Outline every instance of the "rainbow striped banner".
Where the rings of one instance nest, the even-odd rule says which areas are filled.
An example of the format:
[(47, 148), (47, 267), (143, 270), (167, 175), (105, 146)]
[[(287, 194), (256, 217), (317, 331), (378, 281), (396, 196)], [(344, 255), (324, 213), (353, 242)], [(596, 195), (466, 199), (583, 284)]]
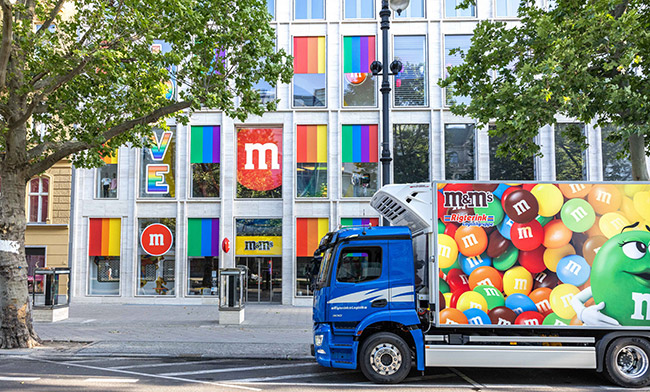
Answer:
[(376, 59), (375, 48), (375, 36), (351, 36), (343, 38), (344, 50), (343, 48), (344, 73), (370, 73), (369, 65)]
[(208, 257), (210, 256), (219, 257), (219, 252), (220, 239), (219, 234), (219, 218), (188, 218), (188, 257)]
[(319, 37), (294, 37), (294, 73), (299, 74), (324, 74), (326, 71), (325, 52), (325, 36)]
[(121, 218), (89, 218), (89, 243), (88, 247), (89, 251), (89, 256), (120, 256), (121, 232)]
[(327, 163), (327, 125), (297, 125), (297, 163)]
[(348, 163), (378, 162), (378, 125), (342, 125), (342, 163)]
[(220, 126), (191, 126), (191, 140), (190, 163), (220, 163)]
[(379, 226), (379, 218), (341, 218), (341, 225), (344, 226), (372, 226), (374, 227)]
[(118, 164), (118, 149), (116, 149), (109, 155), (107, 155), (103, 157), (102, 158), (105, 164)]
[(323, 236), (329, 232), (329, 218), (297, 218), (296, 225), (296, 243), (297, 257), (312, 257), (320, 242)]

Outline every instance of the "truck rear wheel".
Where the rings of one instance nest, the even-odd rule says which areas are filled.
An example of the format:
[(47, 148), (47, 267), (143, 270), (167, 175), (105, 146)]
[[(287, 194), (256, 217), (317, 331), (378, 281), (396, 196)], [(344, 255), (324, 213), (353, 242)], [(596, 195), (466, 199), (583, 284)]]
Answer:
[(624, 387), (644, 387), (650, 384), (650, 344), (647, 340), (640, 338), (624, 337), (616, 340), (609, 346), (605, 355), (605, 372), (608, 378), (614, 383)]
[(371, 336), (363, 343), (360, 354), (359, 363), (361, 371), (370, 381), (378, 383), (398, 383), (404, 379), (410, 372), (412, 362), (411, 357), (411, 352), (405, 341), (397, 335), (392, 333), (382, 332)]

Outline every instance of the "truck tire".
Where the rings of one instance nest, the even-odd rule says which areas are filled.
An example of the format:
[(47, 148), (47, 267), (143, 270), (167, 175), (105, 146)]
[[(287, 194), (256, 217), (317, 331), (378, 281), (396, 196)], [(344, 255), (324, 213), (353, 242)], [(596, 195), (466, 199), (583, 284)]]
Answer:
[(412, 363), (411, 355), (411, 351), (406, 343), (402, 338), (395, 334), (386, 332), (382, 332), (370, 336), (363, 344), (360, 352), (359, 363), (360, 368), (365, 377), (371, 381), (377, 383), (398, 383), (404, 379), (410, 372)]
[(644, 387), (650, 384), (650, 343), (646, 340), (642, 338), (630, 337), (623, 337), (615, 340), (608, 348), (605, 355), (605, 375), (614, 383), (624, 387)]

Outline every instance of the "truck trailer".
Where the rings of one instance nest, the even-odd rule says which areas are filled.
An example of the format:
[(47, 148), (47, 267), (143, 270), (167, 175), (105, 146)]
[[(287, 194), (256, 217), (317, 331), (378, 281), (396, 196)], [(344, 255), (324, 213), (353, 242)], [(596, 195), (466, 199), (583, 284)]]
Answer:
[(324, 236), (314, 254), (323, 258), (315, 282), (313, 313), (314, 354), (318, 363), (329, 368), (359, 369), (371, 381), (379, 383), (399, 383), (414, 369), (422, 371), (427, 367), (554, 368), (594, 369), (622, 387), (642, 387), (650, 384), (650, 185), (646, 183), (569, 183), (435, 182), (431, 183), (383, 186), (371, 199), (371, 205), (392, 225), (380, 226), (342, 227)]

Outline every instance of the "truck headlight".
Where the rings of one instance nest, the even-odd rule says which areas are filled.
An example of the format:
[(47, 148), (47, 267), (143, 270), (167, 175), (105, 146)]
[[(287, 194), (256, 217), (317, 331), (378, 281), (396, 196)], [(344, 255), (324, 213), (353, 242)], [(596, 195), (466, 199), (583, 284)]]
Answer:
[(323, 335), (321, 334), (319, 334), (314, 336), (314, 343), (316, 347), (318, 347), (322, 346), (323, 340)]

